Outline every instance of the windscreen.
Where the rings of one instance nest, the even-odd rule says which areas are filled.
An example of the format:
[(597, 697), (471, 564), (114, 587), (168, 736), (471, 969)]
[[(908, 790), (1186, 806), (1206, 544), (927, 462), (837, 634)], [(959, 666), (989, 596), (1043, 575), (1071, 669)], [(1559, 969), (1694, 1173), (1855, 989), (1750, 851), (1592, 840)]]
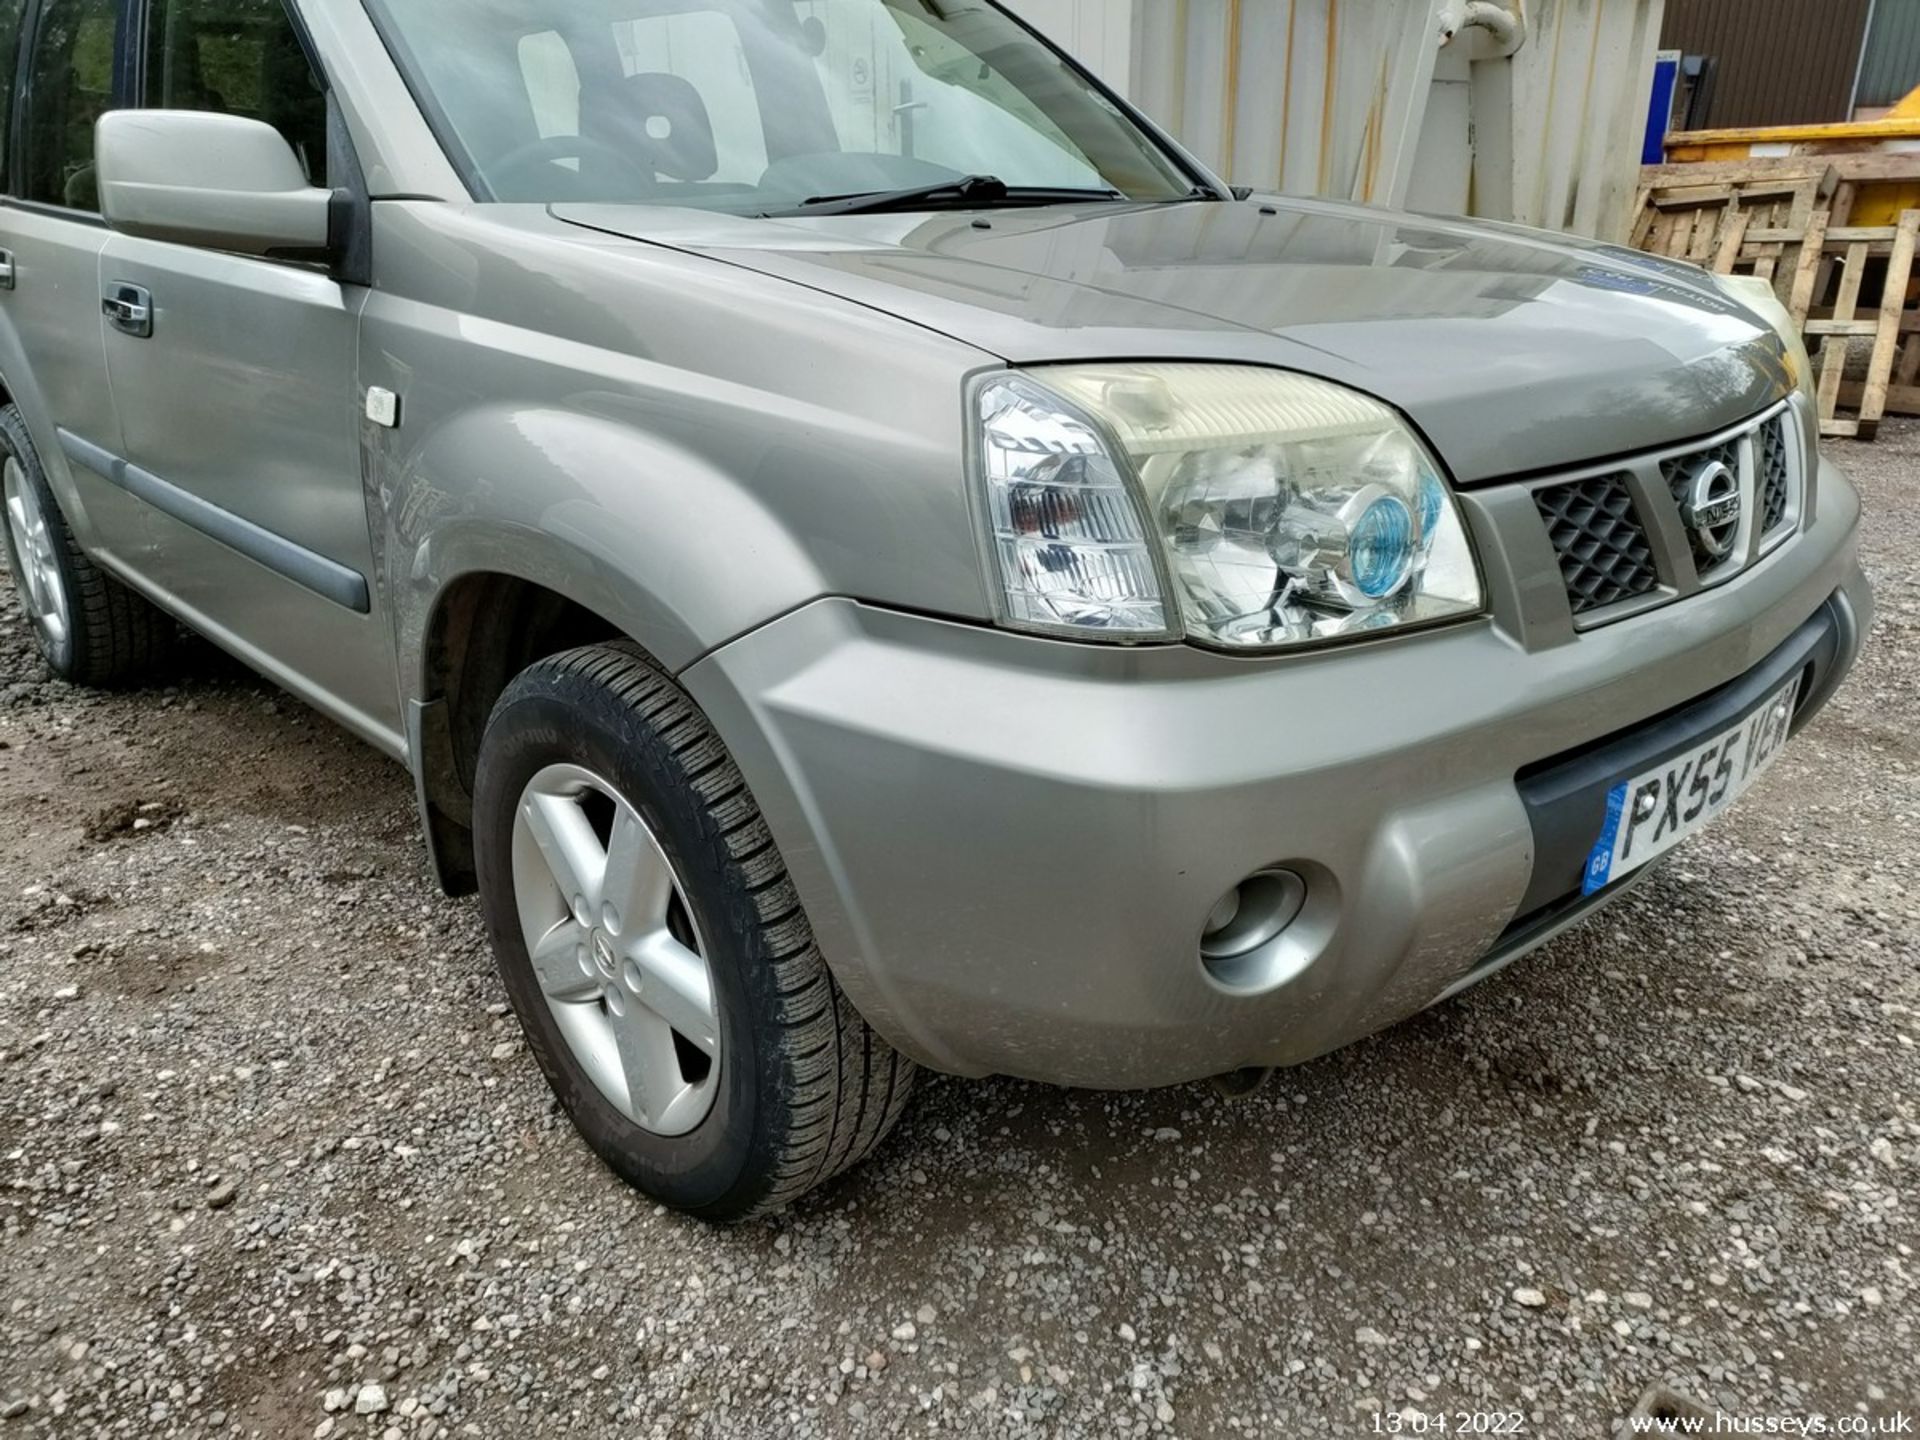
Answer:
[(1053, 50), (985, 0), (366, 0), (446, 146), (485, 199), (537, 202), (584, 201), (690, 206), (747, 214), (791, 213), (813, 200), (932, 186), (964, 177), (990, 176), (1013, 190), (1081, 191), (1139, 200), (1175, 200), (1197, 183), (1171, 154)]

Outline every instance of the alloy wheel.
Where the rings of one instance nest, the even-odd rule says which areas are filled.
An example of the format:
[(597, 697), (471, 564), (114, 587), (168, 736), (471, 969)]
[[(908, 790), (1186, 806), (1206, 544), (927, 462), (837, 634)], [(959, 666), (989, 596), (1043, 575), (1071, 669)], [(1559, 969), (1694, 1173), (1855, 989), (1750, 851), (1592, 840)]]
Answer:
[(611, 783), (581, 766), (556, 764), (540, 771), (527, 783), (515, 812), (512, 849), (515, 902), (534, 976), (567, 1045), (603, 1096), (637, 1126), (663, 1136), (683, 1135), (696, 1128), (712, 1109), (722, 1060), (720, 1027), (710, 964), (678, 876), (660, 843), (635, 808)]
[(70, 625), (68, 598), (57, 562), (56, 543), (35, 488), (17, 458), (8, 455), (4, 467), (4, 507), (12, 550), (21, 572), (15, 577), (21, 598), (31, 621), (52, 648), (66, 640)]

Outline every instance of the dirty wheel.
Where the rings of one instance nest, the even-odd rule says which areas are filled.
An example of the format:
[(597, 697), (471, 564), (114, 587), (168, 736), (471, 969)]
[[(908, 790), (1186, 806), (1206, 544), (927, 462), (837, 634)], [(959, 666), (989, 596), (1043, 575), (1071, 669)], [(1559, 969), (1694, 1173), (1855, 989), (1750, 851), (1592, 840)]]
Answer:
[(476, 843), (483, 900), (501, 973), (538, 1063), (581, 1133), (616, 1173), (663, 1202), (710, 1219), (734, 1219), (776, 1209), (870, 1153), (900, 1117), (915, 1071), (856, 1015), (827, 971), (783, 865), (739, 772), (691, 700), (631, 646), (615, 644), (580, 649), (537, 664), (514, 681), (496, 707), (484, 738), (476, 786)]

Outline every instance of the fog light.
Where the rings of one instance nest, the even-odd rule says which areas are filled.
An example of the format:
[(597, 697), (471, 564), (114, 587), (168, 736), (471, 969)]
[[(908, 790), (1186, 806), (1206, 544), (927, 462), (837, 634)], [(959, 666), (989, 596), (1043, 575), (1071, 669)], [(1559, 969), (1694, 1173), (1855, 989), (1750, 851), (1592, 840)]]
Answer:
[(1306, 902), (1307, 890), (1303, 879), (1292, 871), (1275, 869), (1255, 873), (1220, 900), (1211, 912), (1199, 946), (1204, 961), (1211, 963), (1227, 961), (1252, 954), (1273, 941), (1298, 918)]
[(1227, 929), (1237, 917), (1241, 906), (1239, 886), (1218, 901), (1209, 917), (1204, 932), (1204, 936), (1213, 936)]

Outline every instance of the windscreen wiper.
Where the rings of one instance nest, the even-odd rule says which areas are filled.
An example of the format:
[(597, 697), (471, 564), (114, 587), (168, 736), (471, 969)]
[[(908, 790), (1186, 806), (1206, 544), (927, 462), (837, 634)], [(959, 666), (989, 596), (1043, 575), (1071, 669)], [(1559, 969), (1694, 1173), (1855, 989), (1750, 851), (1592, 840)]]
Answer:
[(795, 209), (784, 213), (795, 215), (824, 215), (870, 213), (898, 210), (961, 208), (1123, 200), (1128, 197), (1113, 188), (1089, 188), (1012, 186), (993, 175), (974, 175), (959, 179), (896, 190), (817, 196), (805, 200)]

